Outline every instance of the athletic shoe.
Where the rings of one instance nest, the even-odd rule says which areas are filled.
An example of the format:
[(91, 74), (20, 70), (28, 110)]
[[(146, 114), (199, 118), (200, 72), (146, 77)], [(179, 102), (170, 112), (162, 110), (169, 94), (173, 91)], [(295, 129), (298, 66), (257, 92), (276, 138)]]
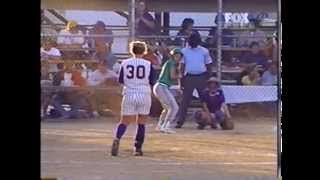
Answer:
[(160, 131), (161, 128), (163, 124), (163, 123), (164, 122), (159, 120), (157, 124), (155, 129), (156, 131)]
[(218, 128), (217, 124), (211, 124), (211, 128), (214, 129), (218, 129)]
[(174, 129), (168, 128), (164, 130), (165, 133), (172, 134), (176, 133), (176, 131), (172, 130)]
[(119, 149), (119, 145), (120, 141), (117, 139), (113, 140), (113, 142), (111, 152), (112, 157), (113, 156), (117, 156), (118, 154)]
[(166, 129), (162, 127), (160, 127), (159, 130), (160, 132), (165, 133), (166, 133)]
[(181, 128), (183, 126), (180, 124), (178, 124), (174, 127), (177, 129)]
[(135, 148), (135, 150), (133, 154), (135, 156), (143, 156), (143, 154), (142, 149), (139, 149)]
[(201, 125), (198, 125), (197, 129), (202, 130), (204, 130), (205, 126)]

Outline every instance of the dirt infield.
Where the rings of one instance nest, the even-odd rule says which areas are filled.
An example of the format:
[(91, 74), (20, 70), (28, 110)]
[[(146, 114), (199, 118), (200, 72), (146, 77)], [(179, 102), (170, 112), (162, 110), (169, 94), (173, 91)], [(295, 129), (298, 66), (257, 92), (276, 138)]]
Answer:
[(276, 173), (276, 162), (277, 158), (276, 147), (276, 121), (272, 118), (260, 118), (247, 120), (239, 119), (235, 119), (235, 130), (229, 131), (214, 130), (208, 129), (202, 131), (195, 129), (195, 124), (189, 122), (181, 129), (177, 129), (178, 134), (161, 134), (154, 131), (155, 121), (151, 120), (147, 127), (147, 135), (144, 148), (144, 157), (132, 157), (133, 136), (135, 132), (135, 126), (131, 125), (128, 130), (121, 143), (119, 157), (113, 157), (109, 156), (110, 144), (111, 146), (113, 129), (116, 122), (112, 119), (78, 120), (74, 122), (42, 122), (41, 135), (41, 177), (56, 177), (67, 180), (129, 180), (133, 179), (144, 180), (162, 180), (215, 179), (219, 180), (228, 179), (235, 179), (239, 180), (246, 179), (275, 179)]

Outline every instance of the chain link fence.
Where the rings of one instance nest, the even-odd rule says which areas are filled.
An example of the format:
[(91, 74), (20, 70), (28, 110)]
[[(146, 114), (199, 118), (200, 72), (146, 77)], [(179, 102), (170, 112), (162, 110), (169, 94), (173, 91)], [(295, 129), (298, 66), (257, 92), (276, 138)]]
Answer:
[[(269, 112), (271, 105), (277, 110), (276, 106), (278, 99), (278, 79), (279, 70), (277, 65), (274, 73), (270, 73), (270, 64), (278, 62), (275, 55), (276, 51), (275, 45), (276, 45), (274, 32), (277, 30), (269, 27), (264, 29), (260, 27), (244, 29), (246, 28), (222, 27), (221, 35), (217, 34), (216, 27), (212, 27), (199, 29), (199, 31), (209, 31), (208, 35), (202, 35), (202, 43), (201, 45), (209, 49), (213, 60), (213, 66), (214, 76), (221, 74), (221, 82), (225, 86), (226, 96), (226, 100), (233, 109), (250, 104), (251, 108), (258, 104), (266, 104), (266, 112)], [(128, 50), (128, 43), (130, 39), (130, 28), (126, 27), (107, 27), (109, 30), (99, 34), (95, 25), (90, 26), (78, 25), (78, 33), (72, 34), (65, 34), (61, 33), (65, 27), (61, 26), (55, 29), (43, 24), (42, 29), (41, 72), (42, 86), (47, 86), (54, 81), (55, 76), (67, 61), (73, 63), (73, 68), (81, 72), (82, 77), (88, 79), (91, 73), (97, 69), (97, 64), (102, 61), (113, 62), (107, 65), (109, 69), (117, 73), (119, 69), (119, 65), (123, 59), (129, 57)], [(176, 47), (182, 48), (186, 46), (186, 42), (187, 36), (167, 35), (155, 35), (151, 36), (137, 36), (136, 39), (147, 41), (151, 60), (154, 66), (160, 73), (161, 65), (170, 58), (169, 51)], [(53, 58), (48, 56), (43, 49), (48, 46), (60, 50), (59, 56)], [(199, 101), (196, 96), (191, 105), (193, 107), (199, 107)], [(262, 59), (266, 62), (260, 63), (259, 61), (258, 66), (253, 65), (254, 58), (258, 59)], [(258, 42), (258, 51), (251, 46), (254, 42)], [(221, 36), (221, 47), (217, 43), (217, 37)], [(114, 46), (120, 47), (120, 52), (114, 52)], [(217, 51), (221, 51), (221, 61), (217, 57)], [(247, 112), (254, 115), (255, 107)], [(49, 93), (43, 90), (47, 98)], [(70, 46), (64, 46), (60, 44), (70, 44)], [(266, 33), (261, 33), (263, 29)], [(254, 32), (261, 32), (252, 34)]]

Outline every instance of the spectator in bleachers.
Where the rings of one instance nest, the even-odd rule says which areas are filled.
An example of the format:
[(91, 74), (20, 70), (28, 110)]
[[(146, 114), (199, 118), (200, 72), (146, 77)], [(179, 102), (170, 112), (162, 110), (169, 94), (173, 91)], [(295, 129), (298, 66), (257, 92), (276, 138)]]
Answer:
[(266, 69), (268, 62), (268, 60), (266, 56), (262, 53), (260, 48), (259, 43), (255, 42), (252, 42), (250, 45), (250, 49), (252, 49), (248, 52), (245, 52), (243, 56), (240, 58), (240, 62), (243, 66), (243, 64), (248, 65), (257, 65), (261, 66), (262, 69)]
[[(225, 29), (225, 17), (226, 16), (222, 15), (221, 16), (222, 24), (221, 22), (222, 30), (222, 46), (228, 46), (232, 47), (234, 45), (233, 43), (233, 39), (236, 37), (225, 37), (229, 35), (234, 35), (233, 31), (229, 29)], [(208, 48), (217, 48), (218, 33), (217, 28), (218, 30), (218, 26), (214, 27), (212, 27), (209, 32), (209, 36), (214, 36), (212, 37), (208, 37), (205, 41), (204, 46)], [(222, 51), (222, 57), (224, 66), (225, 65), (229, 63), (230, 65), (231, 63), (230, 52)], [(211, 49), (210, 52), (212, 55), (216, 55), (217, 53), (217, 51)], [(215, 20), (215, 24), (218, 25), (218, 19), (219, 15), (216, 15)]]
[[(78, 110), (83, 109), (88, 111), (88, 116), (92, 116), (93, 110), (91, 105), (88, 99), (89, 99), (90, 92), (84, 89), (72, 89), (64, 91), (60, 91), (53, 95), (51, 102), (55, 110), (60, 117), (64, 119), (75, 118), (80, 118), (82, 117)], [(66, 64), (64, 69), (62, 69), (62, 65), (58, 67), (61, 69), (55, 74), (54, 78), (53, 85), (58, 86), (73, 86), (86, 87), (86, 80), (82, 77), (80, 72), (72, 67), (72, 64)], [(66, 111), (62, 105), (64, 104), (69, 104), (71, 108), (71, 111)]]
[[(60, 51), (56, 48), (54, 47), (54, 43), (53, 41), (49, 39), (50, 40), (45, 40), (45, 41), (40, 49), (41, 56), (41, 60), (60, 60), (61, 56), (61, 55)], [(49, 73), (53, 73), (57, 72), (57, 66), (54, 64), (49, 64)]]
[(263, 73), (262, 78), (262, 85), (276, 85), (278, 84), (277, 77), (277, 64), (275, 63), (271, 63), (268, 69), (268, 70)]
[(272, 60), (272, 62), (276, 62), (278, 58), (278, 50), (277, 33), (275, 33), (273, 38), (268, 38), (264, 51), (264, 53), (267, 58)]
[[(52, 100), (57, 97), (63, 95), (63, 93), (58, 91), (57, 93), (51, 93), (47, 94), (44, 98), (43, 109), (42, 113), (44, 114), (43, 118), (57, 118), (62, 116), (63, 112), (61, 113), (58, 111), (59, 107), (51, 110), (50, 111), (48, 116), (47, 111), (49, 104), (53, 105), (53, 101)], [(55, 86), (60, 86), (62, 82), (64, 79), (64, 72), (65, 74), (64, 68), (64, 64), (60, 63), (56, 65), (58, 70), (54, 75), (52, 81), (52, 85)], [(62, 105), (61, 107), (63, 108)]]
[(104, 85), (106, 80), (108, 79), (112, 79), (117, 80), (118, 76), (116, 73), (108, 69), (106, 64), (104, 63), (106, 62), (102, 62), (98, 64), (98, 68), (91, 74), (88, 80), (88, 84), (91, 86), (100, 86)]
[(65, 80), (64, 79), (64, 72), (65, 74), (64, 68), (64, 64), (60, 63), (58, 64), (57, 65), (57, 69), (58, 69), (57, 73), (53, 76), (53, 80), (52, 83), (54, 86), (58, 86), (61, 85), (61, 81)]
[(40, 49), (41, 55), (41, 59), (44, 60), (59, 60), (61, 58), (61, 54), (59, 50), (60, 49), (55, 48), (54, 46), (54, 42), (50, 39), (46, 40), (45, 40), (41, 48)]
[(113, 67), (117, 62), (117, 58), (112, 52), (106, 43), (102, 41), (97, 41), (95, 42), (95, 46), (96, 52), (93, 54), (92, 59), (95, 60), (96, 60), (100, 62), (104, 62), (106, 64), (109, 69), (113, 69)]
[[(114, 72), (108, 69), (106, 64), (103, 62), (102, 62), (98, 64), (98, 68), (92, 73), (88, 80), (89, 87), (90, 86), (106, 86), (106, 85), (111, 83), (113, 84), (117, 84), (118, 75)], [(100, 98), (105, 96), (105, 94), (101, 94), (100, 92), (92, 92), (89, 98), (90, 103), (92, 106), (93, 111), (93, 115), (96, 117), (100, 116), (100, 114), (98, 113), (101, 109), (100, 107), (99, 109), (99, 105), (98, 101), (102, 101), (107, 99), (105, 99), (101, 100)]]
[(50, 80), (49, 73), (49, 64), (46, 62), (41, 62), (41, 80)]
[[(206, 39), (206, 45), (209, 47), (217, 47), (217, 25), (216, 27), (212, 27), (209, 32), (209, 36), (213, 36), (213, 38), (210, 37)], [(227, 46), (232, 46), (233, 44), (233, 37), (222, 37), (222, 45)], [(233, 35), (235, 34), (229, 29), (224, 29), (223, 27), (222, 32), (222, 36)], [(223, 14), (221, 17), (222, 21), (222, 25), (220, 26), (224, 27), (225, 25), (225, 18)], [(218, 14), (215, 18), (215, 24), (218, 25)]]
[(159, 41), (158, 51), (160, 55), (161, 53), (162, 58), (161, 60), (162, 64), (160, 65), (163, 65), (169, 58), (170, 60), (171, 55), (170, 52), (173, 48), (174, 50), (174, 47), (168, 47), (166, 42), (162, 42), (164, 41), (160, 42)]
[(279, 44), (278, 39), (278, 32), (275, 32), (274, 35), (273, 45), (272, 49), (273, 47), (272, 56), (272, 61), (274, 62), (278, 62), (278, 49), (279, 51), (278, 46), (278, 42)]
[[(67, 24), (66, 28), (62, 30), (59, 32), (59, 36), (57, 39), (58, 48), (62, 51), (63, 57), (66, 59), (81, 59), (85, 53), (82, 51), (81, 50), (85, 42), (85, 38), (77, 35), (83, 35), (83, 33), (80, 29), (78, 23), (75, 21), (69, 21)], [(77, 51), (72, 49), (81, 49)], [(62, 50), (65, 49), (69, 49), (69, 51), (67, 50)]]
[(259, 46), (263, 48), (266, 46), (267, 35), (266, 34), (264, 31), (260, 30), (259, 25), (259, 20), (252, 19), (249, 23), (249, 28), (251, 28), (251, 30), (245, 31), (241, 33), (240, 32), (240, 36), (244, 36), (243, 37), (239, 37), (239, 45), (242, 47), (247, 47), (253, 42), (258, 42)]
[(162, 61), (162, 57), (157, 53), (157, 47), (156, 45), (148, 44), (147, 47), (147, 53), (142, 57), (145, 59), (151, 62), (152, 65), (154, 69), (161, 69), (162, 62), (160, 61)]
[[(90, 35), (113, 35), (113, 32), (108, 28), (107, 27), (103, 21), (97, 21), (93, 28), (90, 32)], [(112, 46), (114, 39), (113, 37), (94, 37), (89, 39), (91, 39), (90, 43), (91, 45), (91, 47), (95, 47), (95, 42), (97, 42), (97, 41), (105, 43), (108, 49), (108, 51), (111, 51), (112, 47)]]
[(177, 36), (188, 36), (185, 38), (177, 37), (176, 39), (175, 37), (174, 44), (175, 45), (181, 46), (185, 39), (186, 41), (187, 37), (191, 35), (193, 33), (195, 33), (200, 35), (198, 31), (194, 29), (193, 30), (194, 20), (191, 18), (185, 18), (182, 23), (181, 28), (177, 34)]
[(135, 22), (136, 26), (136, 34), (137, 36), (142, 35), (152, 35), (156, 34), (156, 28), (155, 30), (156, 25), (155, 24), (155, 20), (151, 14), (148, 11), (146, 7), (146, 3), (143, 1), (139, 1), (136, 6)]
[(260, 74), (259, 74), (257, 66), (255, 66), (251, 67), (248, 71), (248, 75), (243, 76), (241, 80), (243, 86), (244, 85), (248, 86), (253, 85), (260, 85), (261, 83), (261, 81)]

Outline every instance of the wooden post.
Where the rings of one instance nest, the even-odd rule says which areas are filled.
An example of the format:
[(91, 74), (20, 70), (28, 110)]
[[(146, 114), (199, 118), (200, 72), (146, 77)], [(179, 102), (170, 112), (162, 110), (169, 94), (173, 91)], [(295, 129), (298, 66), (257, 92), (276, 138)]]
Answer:
[(161, 34), (162, 30), (161, 32), (161, 12), (155, 12), (155, 21), (156, 25), (155, 23), (156, 28), (156, 32), (157, 34)]
[(170, 20), (170, 13), (168, 12), (163, 12), (163, 25), (164, 29), (163, 31), (164, 35), (169, 35)]

